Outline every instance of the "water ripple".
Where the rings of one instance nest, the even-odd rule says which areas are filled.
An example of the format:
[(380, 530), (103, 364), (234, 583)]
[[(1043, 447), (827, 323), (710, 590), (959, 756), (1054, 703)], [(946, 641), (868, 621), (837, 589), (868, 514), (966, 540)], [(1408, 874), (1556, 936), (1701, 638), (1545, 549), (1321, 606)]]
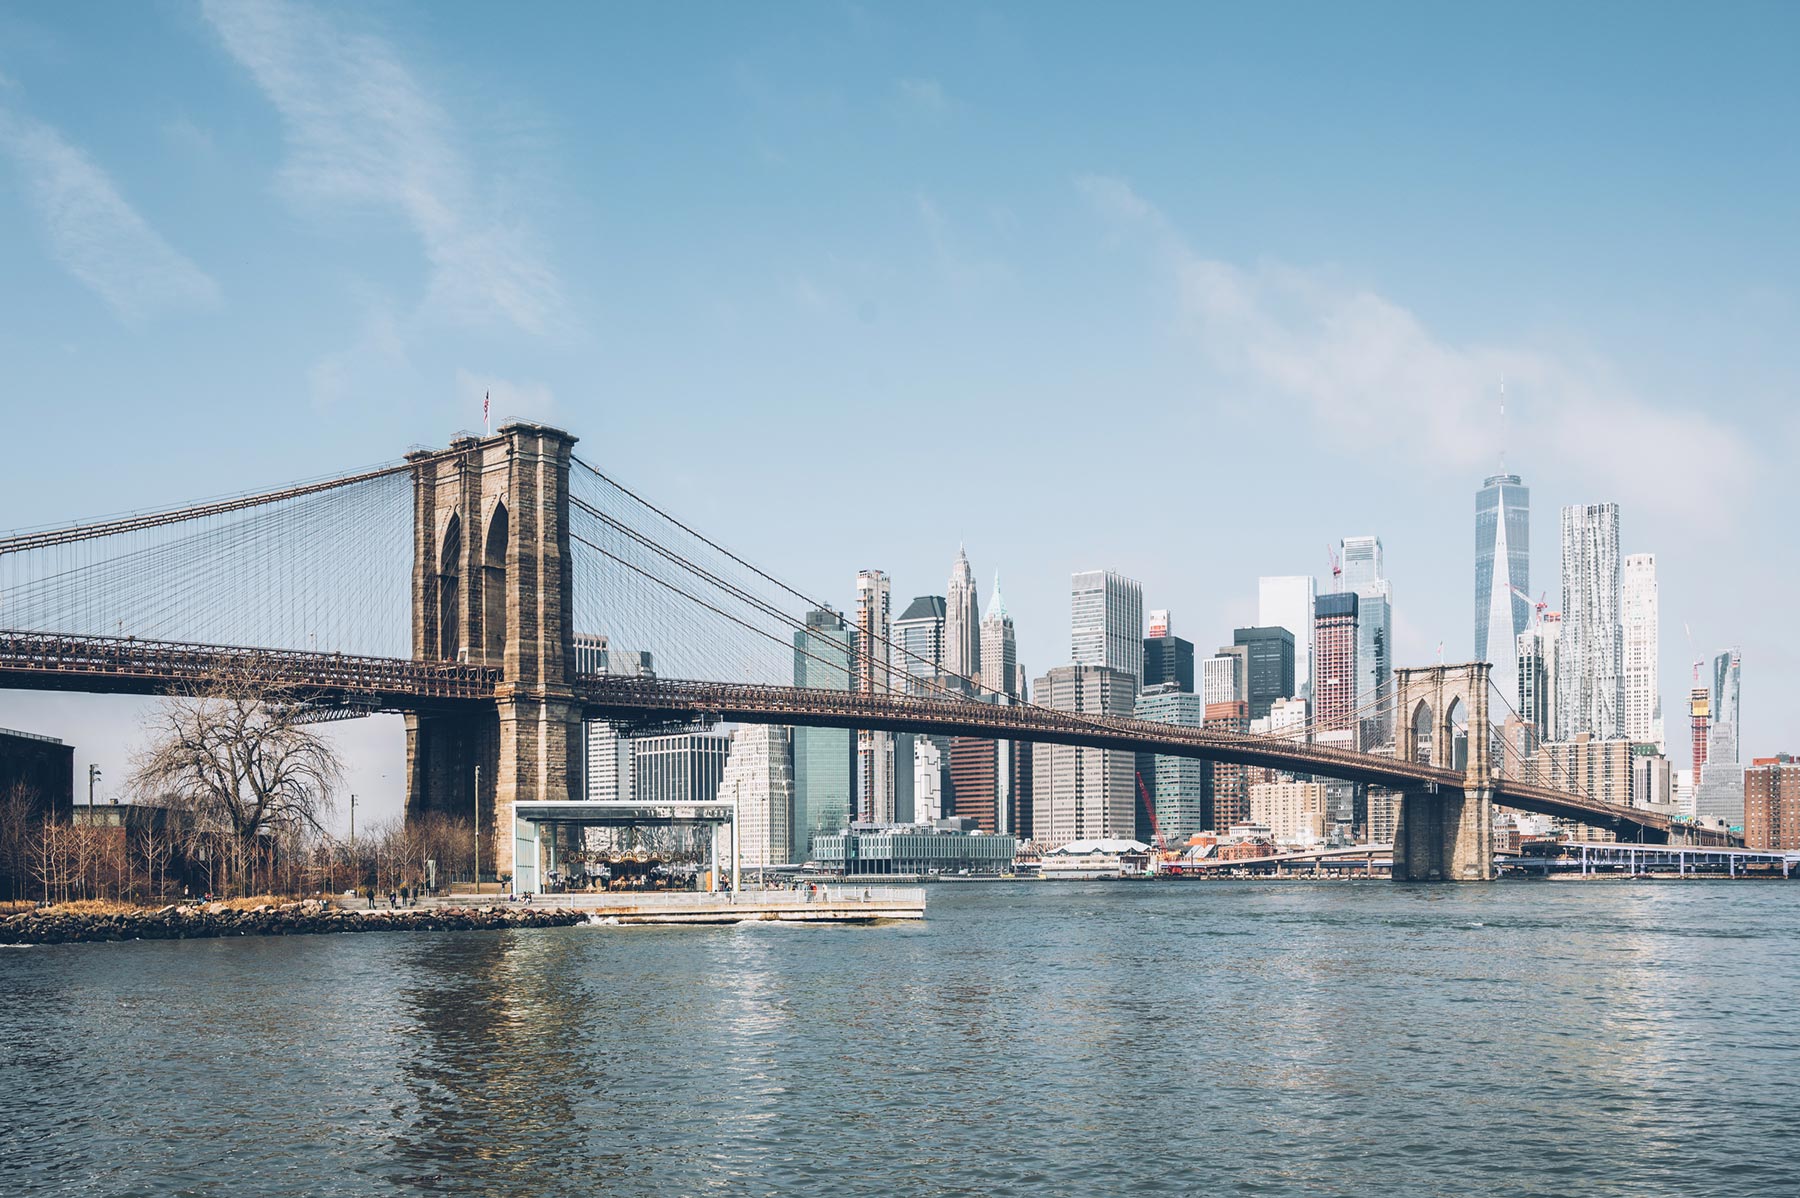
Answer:
[(281, 1195), (601, 1193), (890, 1195), (1151, 1193), (1312, 1194), (1764, 1194), (1792, 1187), (1793, 1112), (1800, 1107), (1800, 889), (1776, 885), (1407, 887), (1375, 882), (1321, 886), (1248, 883), (1148, 886), (1027, 884), (936, 888), (928, 923), (869, 928), (567, 929), (56, 946), (0, 956), (0, 1177), (8, 1194)]

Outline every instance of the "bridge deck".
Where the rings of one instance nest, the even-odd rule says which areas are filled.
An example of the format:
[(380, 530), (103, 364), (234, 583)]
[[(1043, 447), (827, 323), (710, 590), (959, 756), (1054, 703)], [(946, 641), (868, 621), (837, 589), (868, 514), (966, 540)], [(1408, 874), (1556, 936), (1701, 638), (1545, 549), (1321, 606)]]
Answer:
[[(1461, 791), (1465, 778), (1456, 770), (1274, 737), (1121, 718), (1078, 715), (1037, 707), (785, 687), (583, 674), (571, 680), (572, 694), (590, 718), (636, 723), (731, 722), (817, 726), (1066, 744), (1127, 752), (1147, 752), (1292, 771), (1404, 790)], [(273, 686), (323, 707), (402, 713), (492, 700), (502, 683), (499, 670), (444, 662), (0, 630), (0, 687), (152, 695), (184, 692), (223, 674)], [(1668, 817), (1513, 778), (1495, 779), (1494, 801), (1502, 806), (1612, 828), (1627, 839), (1688, 835), (1703, 843), (1728, 843), (1719, 833), (1676, 827)]]

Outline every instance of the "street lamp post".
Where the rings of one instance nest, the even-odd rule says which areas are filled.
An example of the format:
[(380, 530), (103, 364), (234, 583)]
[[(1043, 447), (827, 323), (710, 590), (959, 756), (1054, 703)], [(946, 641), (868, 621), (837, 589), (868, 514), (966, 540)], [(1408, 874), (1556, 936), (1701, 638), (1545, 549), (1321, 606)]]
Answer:
[(474, 848), (474, 879), (475, 893), (478, 897), (480, 893), (479, 846), (480, 819), (479, 810), (479, 794), (481, 782), (481, 767), (477, 763), (475, 772), (473, 799), (474, 811), (473, 842)]
[(353, 890), (361, 890), (356, 861), (354, 829), (355, 825), (356, 796), (353, 792), (350, 796), (349, 819), (349, 855), (352, 872)]
[(94, 795), (96, 782), (101, 777), (102, 772), (96, 763), (90, 763), (88, 771), (89, 791), (88, 799), (89, 825), (93, 827), (94, 819)]

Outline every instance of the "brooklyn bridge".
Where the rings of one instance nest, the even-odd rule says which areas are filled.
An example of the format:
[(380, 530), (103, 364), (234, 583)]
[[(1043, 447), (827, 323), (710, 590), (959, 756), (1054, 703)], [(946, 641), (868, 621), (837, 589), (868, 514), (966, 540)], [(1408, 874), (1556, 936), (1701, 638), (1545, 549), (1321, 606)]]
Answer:
[[(1722, 835), (1681, 827), (1660, 813), (1603, 802), (1520, 758), (1500, 737), (1456, 732), (1490, 728), (1490, 686), (1486, 662), (1399, 669), (1389, 698), (1397, 738), (1390, 755), (1313, 744), (1304, 734), (1263, 735), (1066, 712), (982, 693), (977, 680), (952, 679), (844, 690), (792, 687), (796, 657), (816, 652), (805, 617), (824, 605), (614, 480), (574, 452), (576, 438), (556, 428), (516, 422), (489, 436), (466, 435), (382, 467), (179, 507), (0, 536), (0, 687), (148, 695), (191, 692), (224, 675), (272, 687), (326, 719), (389, 712), (405, 716), (407, 813), (480, 811), (492, 824), (499, 873), (510, 873), (515, 805), (582, 798), (582, 723), (602, 719), (637, 727), (682, 727), (724, 721), (969, 736), (1180, 756), (1366, 783), (1400, 793), (1393, 876), (1406, 880), (1491, 879), (1494, 807), (1565, 817), (1636, 842), (1722, 842)], [(655, 652), (658, 677), (602, 673), (577, 656), (578, 632)], [(901, 646), (854, 642), (832, 665), (848, 677), (899, 678)]]

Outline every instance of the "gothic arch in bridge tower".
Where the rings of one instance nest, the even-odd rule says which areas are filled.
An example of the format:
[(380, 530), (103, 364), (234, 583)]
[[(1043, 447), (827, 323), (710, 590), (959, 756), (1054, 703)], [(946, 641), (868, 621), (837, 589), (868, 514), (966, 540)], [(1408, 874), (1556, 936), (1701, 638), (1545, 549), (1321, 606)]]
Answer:
[(507, 629), (506, 563), (509, 539), (508, 512), (504, 501), (498, 501), (489, 518), (484, 542), (482, 617), (487, 664), (500, 666), (505, 656)]
[(1410, 734), (1406, 742), (1412, 746), (1409, 752), (1402, 755), (1406, 759), (1421, 764), (1431, 764), (1431, 753), (1433, 738), (1434, 719), (1432, 707), (1426, 699), (1419, 699), (1413, 707), (1410, 716), (1404, 723)]
[(1477, 662), (1459, 665), (1396, 669), (1395, 678), (1398, 709), (1410, 716), (1399, 725), (1396, 757), (1444, 768), (1461, 768), (1463, 764), (1456, 761), (1457, 728), (1465, 723), (1469, 730), (1467, 767), (1473, 773), (1478, 766), (1485, 781), (1488, 770), (1487, 738), (1477, 732), (1488, 725), (1488, 663)]
[(1460, 697), (1452, 696), (1442, 724), (1449, 738), (1447, 744), (1447, 760), (1450, 767), (1456, 769), (1466, 769), (1468, 746), (1467, 728), (1468, 724), (1466, 708)]
[(460, 583), (462, 544), (461, 518), (453, 511), (448, 521), (438, 557), (437, 586), (438, 629), (439, 635), (438, 658), (448, 660), (457, 660), (461, 635), (460, 608)]
[[(1398, 723), (1395, 757), (1460, 773), (1457, 783), (1426, 784), (1403, 793), (1394, 846), (1394, 877), (1407, 880), (1485, 880), (1492, 877), (1492, 811), (1493, 783), (1488, 698), (1490, 664), (1478, 662), (1395, 670), (1397, 708), (1404, 718)], [(1468, 731), (1459, 750), (1458, 726), (1465, 724)]]

